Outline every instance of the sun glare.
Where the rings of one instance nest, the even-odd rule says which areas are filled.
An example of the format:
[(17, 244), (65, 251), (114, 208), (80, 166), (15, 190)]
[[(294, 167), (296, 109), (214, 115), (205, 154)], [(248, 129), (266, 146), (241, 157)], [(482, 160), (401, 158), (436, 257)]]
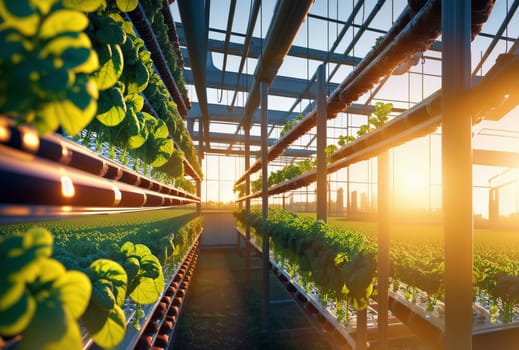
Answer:
[(423, 169), (411, 169), (406, 172), (404, 178), (404, 182), (403, 184), (407, 190), (418, 191), (422, 191), (426, 189), (428, 180), (427, 175)]
[(412, 168), (410, 167), (406, 169), (398, 171), (400, 176), (397, 176), (397, 181), (395, 185), (395, 194), (398, 203), (397, 206), (401, 209), (418, 209), (420, 208), (425, 209), (430, 205), (429, 200), (429, 178), (426, 169), (420, 168)]

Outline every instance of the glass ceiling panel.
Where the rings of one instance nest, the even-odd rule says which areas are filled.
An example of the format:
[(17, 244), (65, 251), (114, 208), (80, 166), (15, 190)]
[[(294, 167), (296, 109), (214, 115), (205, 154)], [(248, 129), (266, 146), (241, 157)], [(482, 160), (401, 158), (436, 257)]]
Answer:
[[(441, 51), (427, 50), (409, 70), (400, 75), (392, 75), (379, 88), (377, 84), (354, 103), (359, 105), (366, 104), (372, 105), (377, 102), (391, 102), (395, 108), (407, 109), (439, 89), (441, 85)], [(338, 0), (316, 0), (310, 10), (310, 16), (302, 23), (293, 45), (309, 49), (320, 50), (326, 54), (333, 45), (355, 6), (363, 2), (359, 0), (348, 1)], [(346, 56), (364, 57), (373, 46), (377, 38), (383, 34), (399, 16), (407, 4), (406, 0), (385, 1), (380, 10), (354, 45), (352, 41), (359, 33), (377, 4), (378, 0), (366, 0), (360, 7), (351, 26), (347, 29), (334, 52), (344, 58), (345, 49), (350, 48)], [(482, 57), (492, 42), (514, 2), (515, 1), (497, 1), (488, 22), (484, 24), (482, 34), (476, 37), (471, 46), (473, 70), (477, 67)], [(279, 81), (274, 80), (272, 84), (277, 84), (286, 76), (303, 82), (312, 77), (321, 62), (303, 57), (287, 56), (278, 70)], [(494, 65), (498, 57), (510, 49), (515, 39), (519, 36), (519, 13), (515, 13), (502, 35), (477, 74), (486, 74)], [(211, 1), (209, 38), (218, 40), (223, 48), (229, 13), (230, 0)], [(243, 46), (253, 0), (238, 0), (232, 28), (231, 42)], [(355, 135), (359, 126), (365, 123), (366, 116), (356, 116), (349, 114), (328, 122), (330, 127), (330, 142), (334, 142), (337, 137), (342, 134)], [(273, 0), (264, 0), (255, 24), (253, 34), (254, 38), (265, 38), (269, 28), (277, 1)], [(234, 103), (234, 107), (242, 107), (246, 105), (249, 90), (246, 86), (252, 82), (258, 59), (249, 57), (241, 75), (239, 92)], [(288, 98), (271, 94), (269, 98), (269, 108), (287, 112), (293, 107), (293, 114), (301, 113), (312, 101), (305, 99)], [(206, 89), (209, 104), (231, 105), (235, 92), (235, 86), (215, 87), (208, 83)], [(497, 149), (518, 149), (516, 144), (511, 145), (509, 140), (499, 147), (497, 139), (510, 139), (504, 134), (490, 136), (485, 134), (484, 128), (480, 128), (480, 133), (474, 139), (475, 145), (486, 144)], [(344, 64), (338, 66), (336, 73), (336, 64), (330, 62), (327, 66), (327, 78), (331, 83), (340, 84), (355, 68)], [(210, 118), (211, 122), (210, 131), (234, 134), (239, 123), (220, 123)], [(237, 73), (242, 56), (227, 54), (226, 72)], [(210, 52), (216, 71), (219, 85), (224, 56), (223, 52)], [(497, 123), (488, 122), (495, 129), (509, 130), (507, 123), (519, 125), (517, 118), (508, 117)], [(297, 141), (292, 147), (315, 147), (315, 141), (310, 142), (314, 134), (309, 134)], [(198, 101), (195, 90), (189, 83), (189, 97), (194, 104)], [(171, 5), (174, 20), (180, 21), (177, 4)], [(260, 136), (259, 125), (254, 124), (251, 129), (251, 135)], [(279, 137), (280, 126), (271, 133), (271, 137)], [(519, 111), (516, 109), (509, 114), (517, 115)], [(194, 123), (194, 130), (198, 130), (198, 123)], [(328, 94), (333, 93), (333, 88), (328, 88)], [(290, 92), (298, 94), (303, 92), (293, 90)], [(284, 88), (291, 89), (291, 85), (285, 85)], [(490, 137), (492, 141), (484, 141)]]

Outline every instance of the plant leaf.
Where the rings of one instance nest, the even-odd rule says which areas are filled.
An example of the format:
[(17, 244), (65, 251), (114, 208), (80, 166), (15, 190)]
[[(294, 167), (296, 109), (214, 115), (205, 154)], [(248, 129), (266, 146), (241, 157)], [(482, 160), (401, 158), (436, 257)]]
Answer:
[(78, 11), (74, 10), (63, 9), (52, 12), (43, 22), (38, 33), (42, 39), (47, 39), (66, 32), (82, 32), (88, 25), (89, 21), (86, 15)]
[(38, 8), (43, 15), (44, 15), (48, 14), (53, 5), (54, 5), (60, 0), (40, 0), (38, 1), (34, 1), (33, 4), (34, 5)]
[(150, 254), (141, 258), (140, 262), (140, 266), (141, 268), (144, 272), (144, 276), (152, 278), (156, 278), (159, 276), (160, 272), (162, 269), (160, 262), (157, 257), (151, 254)]
[(148, 135), (148, 130), (144, 127), (142, 127), (144, 123), (144, 119), (143, 112), (139, 112), (135, 113), (136, 112), (131, 111), (130, 116), (127, 115), (128, 122), (128, 126), (127, 130), (128, 134), (128, 140), (127, 144), (129, 149), (135, 149), (140, 147), (146, 142)]
[(142, 244), (135, 244), (128, 241), (121, 246), (121, 252), (130, 260), (136, 258), (139, 262), (139, 270), (136, 275), (129, 284), (131, 284), (129, 294), (130, 298), (137, 303), (142, 304), (147, 304), (155, 302), (159, 297), (164, 287), (164, 277), (162, 271), (162, 267), (157, 257), (153, 255), (148, 247)]
[[(30, 323), (34, 315), (36, 308), (36, 303), (33, 297), (25, 290), (20, 298), (16, 302), (5, 309), (0, 309), (0, 334), (8, 336), (12, 336), (21, 333)], [(24, 289), (25, 289), (25, 285), (23, 285)]]
[(135, 112), (137, 112), (141, 111), (144, 105), (144, 99), (140, 94), (136, 93), (129, 93), (127, 90), (127, 94), (125, 97), (125, 101), (128, 107), (132, 108)]
[(142, 62), (138, 61), (137, 62), (124, 68), (123, 78), (126, 84), (127, 90), (130, 93), (139, 93), (145, 90), (148, 84), (149, 78), (149, 74), (147, 68)]
[(2, 42), (2, 50), (0, 50), (0, 62), (5, 61), (12, 61), (15, 57), (19, 57), (24, 54), (26, 50), (23, 44), (23, 42), (25, 39), (21, 34), (14, 30), (10, 29), (5, 29), (0, 31), (0, 42)]
[(174, 149), (173, 141), (170, 139), (161, 139), (157, 141), (159, 145), (154, 158), (149, 164), (153, 167), (160, 167), (164, 165), (169, 159)]
[(83, 74), (78, 74), (74, 85), (66, 93), (67, 99), (63, 101), (53, 101), (46, 104), (40, 112), (40, 118), (44, 120), (52, 120), (52, 118), (56, 118), (67, 133), (73, 135), (84, 129), (90, 122), (95, 115), (97, 108), (97, 96), (98, 92), (93, 81)]
[(159, 276), (154, 279), (147, 277), (142, 277), (139, 283), (135, 289), (131, 292), (129, 296), (134, 302), (142, 304), (148, 304), (156, 302), (164, 289), (165, 282), (164, 281), (164, 277), (162, 271), (160, 270)]
[[(69, 100), (65, 100), (61, 101), (53, 101), (46, 104), (41, 110), (40, 115), (45, 121), (46, 125), (39, 124), (35, 126), (41, 131), (42, 127), (45, 128), (53, 124), (48, 123), (48, 121), (53, 121), (56, 117), (66, 132), (71, 135), (75, 135), (85, 127), (89, 123), (93, 116), (92, 109), (88, 107), (87, 113), (85, 113)], [(92, 101), (95, 109), (95, 101)]]
[(93, 74), (94, 78), (98, 86), (99, 90), (105, 90), (113, 86), (122, 75), (124, 63), (121, 48), (117, 45), (102, 45), (98, 52), (101, 66), (98, 71)]
[(44, 58), (51, 56), (60, 57), (65, 50), (72, 48), (86, 48), (90, 49), (92, 46), (89, 37), (84, 33), (67, 32), (62, 34), (48, 42), (39, 52), (38, 55), (39, 57)]
[(10, 307), (15, 303), (19, 301), (22, 297), (25, 291), (25, 284), (23, 281), (13, 280), (9, 280), (2, 278), (0, 281), (0, 313)]
[(113, 290), (113, 285), (110, 281), (103, 279), (94, 282), (92, 289), (92, 294), (90, 302), (103, 309), (106, 310), (112, 309), (116, 304), (116, 300), (112, 290)]
[(90, 59), (92, 50), (88, 48), (68, 48), (63, 51), (61, 55), (61, 59), (63, 60), (63, 67), (68, 70), (72, 71), (76, 71), (77, 67), (80, 67), (86, 63)]
[(123, 12), (129, 12), (135, 10), (138, 4), (138, 0), (116, 0), (117, 7)]
[(89, 50), (89, 55), (86, 61), (79, 65), (74, 68), (73, 71), (77, 73), (92, 73), (98, 69), (99, 67), (99, 61), (98, 56), (95, 50)]
[(60, 291), (60, 297), (65, 309), (69, 312), (73, 319), (77, 320), (83, 314), (87, 307), (91, 296), (92, 286), (89, 279), (84, 273), (77, 271), (68, 271), (54, 283), (54, 287)]
[(109, 22), (99, 28), (95, 33), (96, 40), (100, 43), (105, 44), (114, 45), (118, 44), (119, 45), (124, 43), (126, 39), (126, 33), (120, 24), (113, 22)]
[(127, 280), (127, 275), (123, 267), (119, 264), (114, 261), (107, 259), (98, 259), (91, 264), (89, 268), (89, 272), (93, 284), (96, 280), (105, 279), (111, 282), (113, 287), (113, 293), (116, 299), (118, 305), (123, 305), (126, 294)]
[(167, 126), (164, 121), (163, 121), (159, 119), (157, 121), (157, 126), (156, 126), (154, 131), (153, 134), (156, 139), (164, 139), (168, 137), (169, 136), (169, 132)]
[(43, 284), (52, 283), (57, 280), (61, 278), (66, 272), (65, 268), (61, 263), (56, 260), (48, 258), (44, 258), (39, 261), (38, 264), (39, 271), (37, 280), (38, 284)]
[(31, 0), (13, 0), (9, 1), (0, 1), (0, 18), (3, 18), (2, 28), (12, 28), (27, 36), (32, 36), (36, 34), (38, 27), (41, 18)]
[(100, 7), (106, 7), (106, 0), (87, 0), (89, 1), (81, 0), (62, 0), (63, 2), (63, 6), (67, 8), (72, 9), (78, 10), (84, 12), (91, 12), (95, 11)]
[(30, 324), (25, 331), (19, 346), (21, 350), (25, 349), (30, 350), (38, 348), (43, 348), (51, 350), (65, 349), (78, 350), (82, 349), (81, 336), (78, 324), (67, 310), (63, 306), (59, 300), (57, 295), (52, 294), (47, 298), (38, 302), (35, 314)]
[(42, 74), (37, 82), (37, 86), (39, 91), (42, 95), (54, 96), (58, 95), (62, 95), (67, 89), (69, 85), (74, 76), (70, 74), (68, 70), (64, 68), (51, 70), (46, 74)]
[[(52, 254), (52, 249), (54, 241), (52, 234), (46, 229), (41, 227), (35, 227), (28, 230), (25, 235), (30, 241), (29, 245), (36, 248), (37, 250), (35, 254), (36, 257), (50, 257)], [(24, 246), (26, 246), (27, 242), (24, 242)]]
[(3, 240), (0, 245), (3, 249), (0, 249), (0, 261), (2, 268), (0, 274), (0, 280), (11, 281), (19, 281), (26, 282), (34, 280), (39, 270), (38, 266), (39, 258), (46, 258), (52, 254), (52, 249), (53, 239), (51, 234), (46, 230), (42, 228), (34, 228), (21, 235), (17, 235), (9, 237)]
[(113, 87), (108, 90), (102, 91), (98, 103), (98, 113), (96, 117), (101, 123), (105, 125), (110, 127), (115, 126), (121, 123), (124, 119), (126, 115), (126, 105), (122, 93), (120, 89), (116, 87)]
[(126, 329), (126, 319), (123, 310), (117, 305), (112, 309), (108, 310), (104, 310), (98, 307), (90, 305), (82, 318), (85, 324), (96, 344), (104, 348), (112, 348), (118, 345), (124, 337)]

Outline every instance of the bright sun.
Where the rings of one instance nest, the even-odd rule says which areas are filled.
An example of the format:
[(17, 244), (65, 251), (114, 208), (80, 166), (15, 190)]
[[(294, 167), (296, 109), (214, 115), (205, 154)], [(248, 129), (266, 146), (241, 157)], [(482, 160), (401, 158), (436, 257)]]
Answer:
[(427, 175), (423, 169), (418, 169), (410, 169), (405, 172), (404, 177), (402, 184), (408, 191), (422, 190), (426, 189), (428, 180)]
[(426, 208), (428, 204), (428, 186), (429, 178), (426, 169), (416, 168), (407, 168), (404, 172), (403, 168), (397, 178), (397, 182), (395, 186), (396, 195), (398, 199), (398, 207), (403, 208)]

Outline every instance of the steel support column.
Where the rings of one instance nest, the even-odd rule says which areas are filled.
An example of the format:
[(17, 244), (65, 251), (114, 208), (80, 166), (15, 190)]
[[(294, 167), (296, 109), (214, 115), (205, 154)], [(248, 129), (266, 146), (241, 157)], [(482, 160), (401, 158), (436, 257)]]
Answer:
[[(201, 180), (197, 180), (196, 183), (196, 194), (201, 200)], [(201, 201), (196, 203), (196, 213), (198, 217), (201, 213)]]
[(473, 222), (472, 211), (472, 172), (471, 117), (464, 110), (463, 97), (470, 85), (471, 58), (470, 53), (471, 29), (471, 0), (461, 0), (457, 1), (442, 1), (442, 40), (443, 44), (442, 71), (442, 168), (445, 253), (445, 350), (457, 350), (472, 349), (472, 263)]
[(177, 2), (184, 29), (184, 33), (192, 72), (195, 83), (195, 88), (202, 114), (200, 122), (199, 129), (203, 137), (199, 144), (201, 150), (204, 142), (207, 149), (210, 149), (209, 138), (209, 115), (207, 103), (207, 93), (205, 84), (206, 78), (208, 29), (208, 21), (210, 4), (209, 1), (199, 0), (180, 0)]
[[(250, 256), (251, 252), (250, 239), (250, 225), (247, 219), (246, 222), (245, 230), (246, 238), (245, 243), (246, 265), (246, 284), (247, 288), (250, 287)], [(244, 126), (244, 162), (245, 172), (250, 166), (250, 126), (246, 125), (248, 126)], [(250, 175), (247, 175), (245, 181), (245, 194), (248, 195), (250, 194)], [(250, 199), (245, 200), (245, 209), (246, 215), (250, 215)]]
[(387, 337), (388, 339), (388, 301), (389, 279), (389, 246), (390, 242), (389, 235), (389, 203), (390, 199), (389, 192), (390, 187), (389, 174), (389, 152), (385, 151), (378, 156), (377, 170), (378, 174), (377, 185), (377, 192), (378, 202), (377, 206), (378, 218), (378, 292), (377, 302), (378, 304), (377, 321), (378, 334), (377, 339), (377, 349), (383, 350), (387, 350), (388, 346)]
[[(268, 135), (268, 82), (264, 81), (260, 81), (260, 98), (261, 120), (261, 152), (263, 161), (262, 162), (262, 210), (263, 220), (266, 220), (268, 216), (268, 141), (267, 143)], [(263, 254), (262, 258), (263, 262), (263, 312), (262, 327), (264, 332), (267, 332), (269, 328), (269, 324), (268, 320), (269, 316), (269, 271), (270, 267), (269, 260), (269, 236), (268, 232), (263, 232), (262, 250)]]
[(365, 309), (357, 311), (357, 318), (356, 331), (357, 329), (356, 340), (355, 349), (353, 350), (366, 350), (367, 348), (367, 308), (365, 308)]
[(327, 124), (326, 101), (326, 79), (325, 64), (321, 64), (318, 68), (317, 75), (317, 88), (318, 86), (317, 102), (317, 182), (316, 186), (317, 190), (316, 202), (317, 200), (317, 220), (322, 220), (327, 223), (327, 162), (325, 150), (327, 141)]
[[(200, 131), (198, 139), (198, 157), (200, 164), (202, 161), (204, 153), (203, 140), (203, 135), (201, 121), (199, 121), (199, 129)], [(196, 183), (196, 191), (197, 195), (200, 199), (200, 201), (202, 197), (201, 192), (201, 180), (197, 180)], [(196, 204), (196, 211), (197, 215), (201, 215), (201, 200), (200, 202)]]

